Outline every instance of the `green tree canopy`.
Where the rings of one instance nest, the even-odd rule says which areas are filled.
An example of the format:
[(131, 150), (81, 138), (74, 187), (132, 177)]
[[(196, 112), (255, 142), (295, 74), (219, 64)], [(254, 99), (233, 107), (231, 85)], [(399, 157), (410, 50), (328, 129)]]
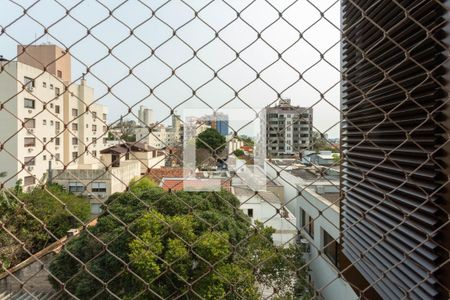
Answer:
[(61, 186), (54, 184), (42, 187), (38, 187), (28, 193), (24, 193), (19, 190), (10, 190), (2, 195), (0, 201), (0, 220), (4, 222), (5, 226), (12, 234), (23, 242), (25, 249), (10, 235), (3, 230), (0, 230), (0, 260), (7, 266), (12, 266), (29, 256), (25, 248), (32, 253), (36, 253), (49, 244), (64, 236), (69, 229), (80, 227), (90, 218), (90, 208), (89, 201), (82, 197), (77, 196), (64, 190)]
[(237, 149), (232, 153), (237, 157), (239, 157), (244, 155), (245, 154), (243, 150), (241, 149)]
[(212, 128), (209, 128), (199, 134), (196, 140), (196, 147), (199, 148), (203, 149), (207, 149), (211, 152), (218, 152), (225, 148), (226, 144), (226, 140), (225, 137), (220, 134), (217, 130)]
[[(260, 299), (258, 285), (272, 286), (282, 296), (293, 297), (284, 299), (297, 299), (295, 295), (295, 283), (305, 278), (306, 269), (299, 278), (302, 263), (301, 254), (295, 257), (287, 255), (296, 247), (281, 248), (273, 245), (272, 237), (273, 229), (264, 227), (260, 224), (253, 228), (250, 220), (239, 208), (239, 200), (229, 192), (184, 192), (168, 193), (156, 187), (145, 190), (113, 194), (107, 201), (108, 213), (99, 217), (97, 225), (72, 240), (51, 264), (50, 269), (53, 275), (65, 284), (65, 289), (81, 299), (89, 299), (95, 296), (102, 299), (114, 299), (110, 292), (123, 299), (158, 299), (162, 298), (193, 299)], [(306, 284), (302, 286), (297, 294), (304, 293)], [(61, 284), (53, 279), (55, 288), (59, 288)], [(108, 282), (107, 289), (102, 282)], [(278, 269), (283, 270), (283, 274)]]

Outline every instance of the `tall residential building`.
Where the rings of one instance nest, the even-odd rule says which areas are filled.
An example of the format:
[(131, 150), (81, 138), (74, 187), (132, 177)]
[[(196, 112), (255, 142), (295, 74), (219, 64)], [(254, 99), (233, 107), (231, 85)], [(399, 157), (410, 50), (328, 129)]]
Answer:
[(227, 136), (229, 133), (229, 119), (228, 115), (220, 112), (214, 112), (214, 114), (209, 116), (204, 117), (205, 122), (213, 128), (217, 130), (222, 136)]
[[(43, 45), (26, 48), (29, 57), (22, 56), (22, 46), (18, 47), (18, 61), (1, 60), (0, 83), (0, 118), (4, 127), (0, 131), (0, 172), (6, 172), (6, 177), (1, 179), (6, 186), (13, 186), (18, 179), (23, 181), (24, 188), (34, 186), (38, 181), (44, 179), (50, 162), (53, 169), (64, 168), (75, 168), (80, 164), (86, 164), (96, 161), (97, 152), (106, 144), (106, 126), (107, 111), (106, 107), (93, 103), (93, 89), (86, 85), (86, 81), (82, 80), (80, 84), (67, 84), (71, 81), (70, 68), (70, 54), (66, 53), (61, 57), (63, 50), (53, 45)], [(48, 68), (49, 72), (43, 72), (39, 64), (48, 65), (55, 60), (54, 67)], [(31, 58), (38, 62), (30, 62)], [(61, 66), (57, 63), (61, 59)]]
[(301, 151), (309, 148), (312, 144), (312, 130), (313, 112), (312, 108), (293, 106), (290, 99), (280, 99), (278, 104), (275, 107), (266, 107), (266, 149), (268, 157), (274, 157), (288, 155), (293, 155), (297, 154)]
[(149, 126), (147, 125), (152, 124), (156, 121), (154, 121), (153, 110), (141, 105), (138, 112), (138, 120), (140, 125), (145, 126)]
[(341, 184), (343, 198), (340, 205), (341, 219), (341, 246), (340, 269), (362, 299), (448, 299), (450, 292), (450, 158), (450, 142), (449, 68), (448, 57), (450, 46), (448, 35), (450, 31), (448, 2), (428, 1), (422, 3), (407, 1), (384, 1), (374, 8), (369, 2), (344, 0), (342, 4), (343, 31), (342, 60), (342, 109), (341, 146), (343, 157)]
[(62, 82), (71, 83), (71, 55), (61, 48), (52, 44), (43, 44), (41, 45), (18, 45), (17, 48), (18, 62), (28, 65), (40, 70), (44, 70), (60, 79)]

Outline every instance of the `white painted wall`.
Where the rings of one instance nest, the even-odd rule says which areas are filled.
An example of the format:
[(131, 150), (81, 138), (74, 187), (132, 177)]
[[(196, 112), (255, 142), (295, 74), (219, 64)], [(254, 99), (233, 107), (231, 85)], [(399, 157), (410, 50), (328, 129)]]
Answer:
[[(315, 289), (320, 291), (320, 294), (325, 300), (358, 299), (356, 294), (347, 282), (338, 276), (339, 273), (336, 267), (324, 256), (318, 255), (318, 250), (322, 249), (323, 245), (323, 229), (336, 239), (339, 237), (339, 207), (328, 201), (315, 192), (313, 188), (305, 188), (306, 184), (302, 179), (297, 177), (266, 161), (265, 166), (268, 178), (272, 179), (279, 184), (283, 185), (286, 205), (296, 218), (298, 229), (301, 226), (300, 207), (309, 215), (315, 219), (314, 224), (314, 235), (312, 238), (302, 230), (302, 236), (310, 241), (311, 249), (309, 257), (309, 264), (311, 271), (311, 276)], [(302, 196), (299, 196), (299, 191), (302, 191)], [(276, 175), (279, 171), (279, 176)]]

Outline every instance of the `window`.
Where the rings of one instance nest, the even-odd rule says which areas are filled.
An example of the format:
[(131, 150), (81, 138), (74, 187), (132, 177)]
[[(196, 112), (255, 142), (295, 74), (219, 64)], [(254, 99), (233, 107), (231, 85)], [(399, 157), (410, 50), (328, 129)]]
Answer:
[(310, 216), (301, 208), (300, 209), (300, 215), (301, 217), (300, 222), (301, 228), (305, 230), (313, 239), (314, 237), (314, 219)]
[(247, 209), (247, 215), (252, 218), (253, 216), (253, 209)]
[(46, 82), (43, 82), (42, 85), (43, 88), (46, 88), (47, 85)]
[(98, 138), (94, 137), (92, 139), (93, 144), (96, 144), (97, 143), (97, 139)]
[(24, 140), (24, 147), (34, 147), (36, 145), (35, 140), (35, 138), (33, 137), (25, 137)]
[(45, 155), (43, 155), (43, 160), (46, 161), (47, 160), (47, 156)]
[(76, 130), (74, 131), (78, 130), (78, 124), (76, 123), (72, 123), (72, 130)]
[(60, 106), (59, 105), (55, 105), (55, 113), (59, 114), (60, 112)]
[(103, 143), (106, 144), (107, 144), (107, 138), (103, 138)]
[(50, 120), (50, 126), (53, 126), (54, 125), (54, 121), (52, 120)]
[(60, 78), (62, 78), (62, 71), (61, 70), (57, 70), (57, 76)]
[(72, 109), (72, 116), (74, 117), (78, 116), (78, 109)]
[(56, 97), (60, 96), (60, 88), (56, 87), (55, 90), (55, 95)]
[(47, 120), (43, 119), (43, 120), (42, 124), (45, 125), (47, 124)]
[(55, 159), (56, 161), (60, 161), (60, 153), (56, 153), (55, 155)]
[(31, 99), (26, 99), (25, 97), (24, 102), (24, 106), (25, 108), (29, 108), (34, 109), (35, 107), (35, 100)]
[(33, 176), (27, 176), (25, 177), (24, 178), (24, 186), (27, 186), (35, 184), (35, 177)]
[(78, 152), (72, 152), (72, 160), (76, 160), (78, 157)]
[(97, 157), (97, 151), (95, 150), (92, 151), (92, 156), (95, 157)]
[(53, 84), (50, 84), (50, 89), (54, 90), (52, 89), (54, 88)]
[(58, 146), (60, 145), (60, 139), (61, 138), (57, 137), (55, 139), (55, 145)]
[(35, 128), (35, 120), (36, 119), (26, 118), (24, 120), (24, 127), (27, 128)]
[(104, 182), (92, 182), (91, 188), (92, 192), (105, 193), (106, 193), (107, 189), (106, 187), (106, 183)]
[(24, 84), (27, 89), (30, 89), (35, 87), (35, 83), (33, 79), (29, 77), (24, 77)]
[(107, 119), (107, 114), (103, 113), (103, 120), (106, 121)]
[(85, 187), (82, 183), (76, 182), (69, 182), (68, 187), (69, 192), (76, 193), (81, 193), (85, 191)]
[(96, 112), (92, 112), (92, 117), (95, 119), (97, 117), (97, 113)]
[(72, 144), (74, 145), (78, 145), (78, 138), (74, 137), (72, 137)]
[(300, 221), (300, 225), (302, 229), (305, 228), (306, 222), (306, 213), (301, 207), (300, 209), (300, 217), (301, 215)]
[(60, 129), (60, 123), (61, 122), (57, 121), (55, 123), (55, 129), (59, 131)]
[(29, 156), (31, 157), (26, 157), (24, 158), (24, 162), (25, 166), (34, 166), (35, 164), (35, 157), (33, 156)]
[(323, 230), (323, 243), (322, 248), (323, 246), (323, 252), (330, 260), (334, 265), (337, 265), (338, 261), (337, 262), (338, 252), (337, 254), (338, 248), (338, 244), (337, 242), (327, 231)]
[(103, 126), (103, 132), (106, 132), (107, 130), (107, 126)]
[(314, 238), (314, 219), (310, 216), (308, 217), (307, 230), (308, 234), (313, 238)]
[(97, 126), (96, 125), (92, 125), (92, 131), (95, 132), (97, 131)]

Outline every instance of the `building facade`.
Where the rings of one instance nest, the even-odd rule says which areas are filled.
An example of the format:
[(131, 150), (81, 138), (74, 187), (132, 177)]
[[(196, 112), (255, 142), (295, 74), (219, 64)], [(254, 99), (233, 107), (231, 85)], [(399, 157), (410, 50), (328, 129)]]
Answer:
[(90, 164), (79, 164), (75, 167), (70, 169), (53, 171), (52, 182), (60, 184), (69, 191), (78, 194), (84, 195), (90, 199), (91, 213), (95, 215), (101, 212), (100, 208), (110, 195), (117, 192), (124, 192), (128, 187), (131, 180), (140, 178), (142, 176), (148, 174), (150, 170), (158, 169), (165, 165), (165, 153), (141, 143), (120, 143), (104, 149), (99, 152), (99, 158), (98, 162)]
[[(70, 55), (54, 45), (43, 45), (26, 48), (27, 56), (21, 55), (24, 47), (18, 46), (18, 61), (1, 61), (2, 69), (0, 73), (0, 101), (3, 105), (0, 111), (0, 118), (4, 126), (0, 132), (0, 142), (3, 147), (0, 153), (0, 172), (7, 172), (3, 180), (5, 186), (12, 186), (20, 179), (24, 187), (29, 188), (40, 182), (45, 182), (48, 168), (73, 168), (78, 164), (90, 163), (96, 160), (97, 153), (106, 142), (107, 120), (107, 108), (93, 102), (93, 89), (88, 87), (85, 80), (81, 80), (80, 84), (70, 83)], [(32, 58), (36, 58), (41, 64), (27, 64)], [(43, 71), (44, 66), (53, 73)], [(56, 60), (52, 68), (48, 67)]]
[(295, 217), (296, 227), (300, 233), (299, 241), (308, 246), (308, 252), (305, 257), (305, 261), (310, 270), (311, 285), (320, 293), (321, 298), (329, 300), (339, 300), (343, 299), (354, 300), (359, 299), (349, 283), (340, 276), (339, 263), (340, 265), (338, 250), (339, 246), (340, 226), (339, 193), (339, 174), (334, 170), (326, 168), (329, 175), (321, 175), (325, 172), (318, 172), (317, 167), (303, 167), (299, 165), (296, 170), (288, 170), (287, 166), (292, 165), (291, 161), (279, 165), (266, 161), (265, 166), (267, 177), (283, 187), (285, 207), (290, 210)]
[(156, 122), (154, 120), (153, 110), (141, 105), (138, 112), (138, 119), (139, 124), (143, 126), (147, 126)]
[(278, 104), (273, 107), (266, 107), (266, 152), (269, 157), (288, 156), (298, 155), (300, 151), (307, 149), (312, 145), (312, 132), (313, 112), (312, 108), (306, 108), (292, 105), (290, 99), (280, 99)]

